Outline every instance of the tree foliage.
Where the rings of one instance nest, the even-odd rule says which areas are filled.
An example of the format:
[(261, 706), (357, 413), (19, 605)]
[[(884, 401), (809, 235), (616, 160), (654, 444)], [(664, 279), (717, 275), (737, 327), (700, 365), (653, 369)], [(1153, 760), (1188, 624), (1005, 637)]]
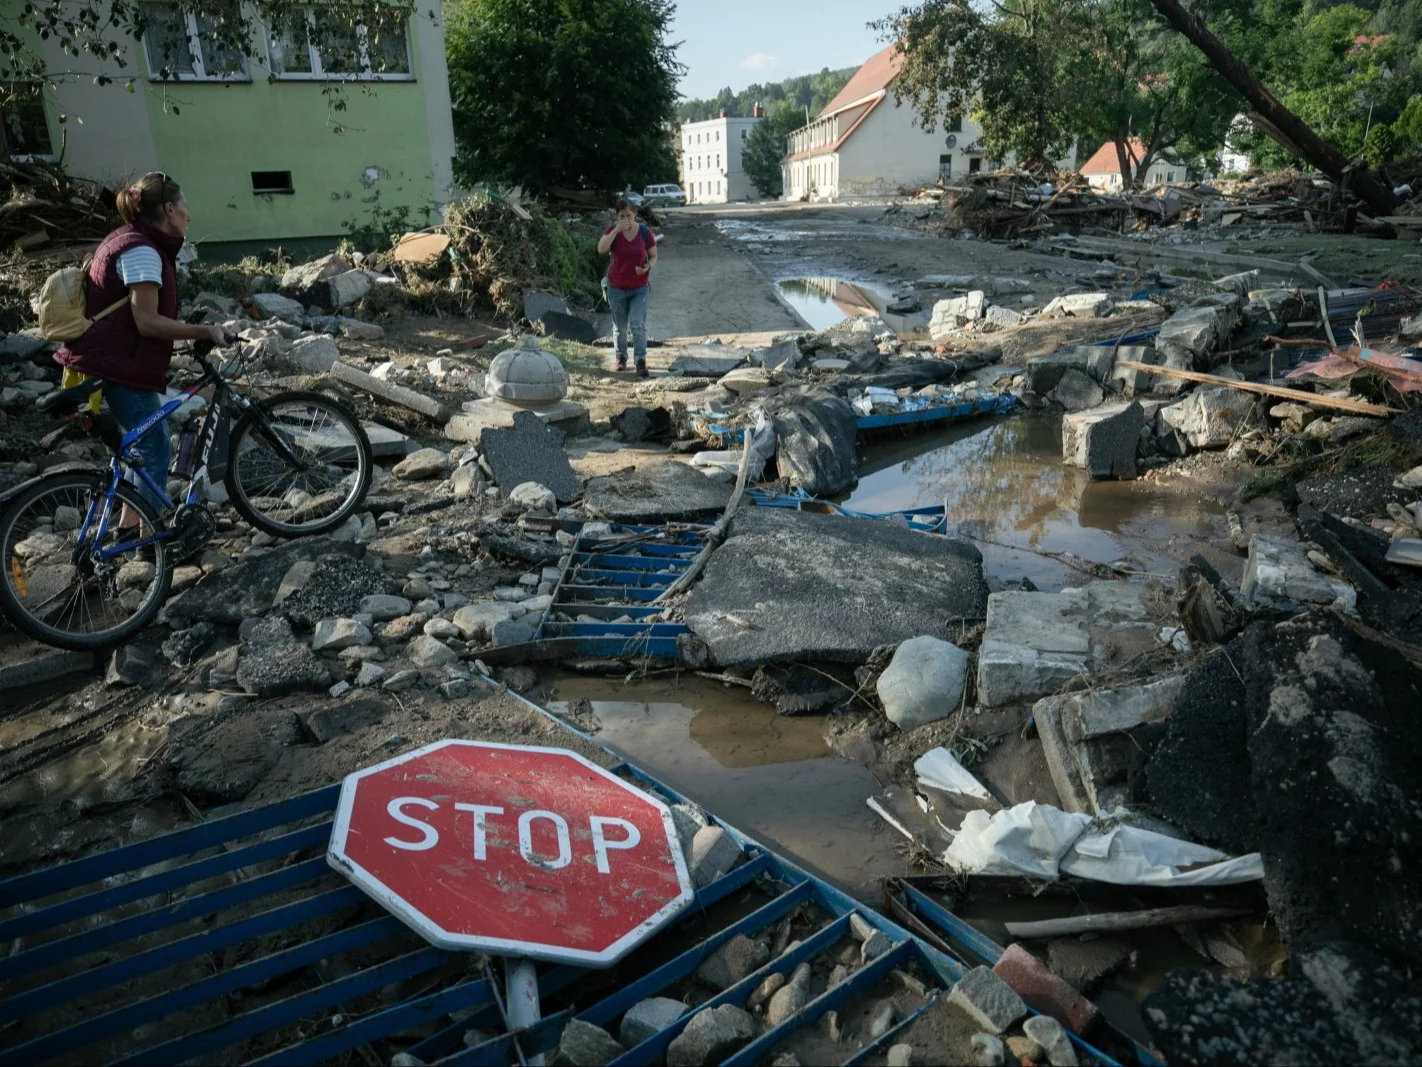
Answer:
[(857, 68), (850, 67), (837, 70), (823, 68), (820, 72), (789, 78), (777, 83), (754, 83), (738, 94), (729, 87), (723, 88), (715, 97), (683, 100), (677, 110), (679, 121), (685, 123), (715, 118), (723, 108), (733, 117), (749, 117), (756, 103), (763, 104), (768, 116), (784, 106), (794, 107), (801, 115), (802, 123), (806, 110), (812, 116), (817, 115), (844, 86)]
[(762, 197), (780, 197), (783, 192), (783, 177), (781, 162), (786, 153), (787, 136), (804, 125), (804, 114), (794, 103), (784, 102), (752, 130), (742, 154), (742, 167)]
[(946, 122), (956, 115), (970, 114), (982, 127), (982, 145), (989, 157), (1029, 163), (1055, 160), (1065, 155), (1078, 131), (1083, 100), (1073, 83), (1078, 73), (1076, 51), (1085, 26), (1083, 0), (995, 0), (991, 7), (976, 6), (969, 0), (926, 0), (872, 25), (889, 40), (897, 41), (905, 59), (894, 89), (898, 100), (911, 102), (925, 128)]
[(673, 12), (671, 0), (467, 0), (455, 10), (445, 32), (457, 150), (455, 164), (457, 177), (464, 182), (506, 182), (536, 193), (556, 187), (608, 190), (666, 180), (677, 173), (672, 137), (677, 80), (682, 70), (666, 37)]

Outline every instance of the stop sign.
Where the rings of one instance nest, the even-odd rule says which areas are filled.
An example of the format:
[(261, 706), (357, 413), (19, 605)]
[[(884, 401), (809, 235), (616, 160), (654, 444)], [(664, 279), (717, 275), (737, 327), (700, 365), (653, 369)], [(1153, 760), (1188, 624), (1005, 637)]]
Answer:
[(664, 804), (576, 754), (565, 750), (446, 739), (352, 774), (344, 780), (328, 855), (328, 862), (435, 945), (593, 966), (608, 966), (688, 905), (694, 894), (670, 812)]

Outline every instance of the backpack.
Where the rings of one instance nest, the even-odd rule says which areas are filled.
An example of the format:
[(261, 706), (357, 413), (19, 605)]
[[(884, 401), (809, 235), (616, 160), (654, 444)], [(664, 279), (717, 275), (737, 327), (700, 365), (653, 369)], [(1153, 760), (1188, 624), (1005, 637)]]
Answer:
[(54, 272), (43, 283), (37, 298), (37, 313), (41, 335), (48, 341), (67, 342), (79, 340), (93, 323), (111, 314), (129, 301), (127, 295), (91, 318), (86, 316), (87, 265), (80, 267), (67, 267)]

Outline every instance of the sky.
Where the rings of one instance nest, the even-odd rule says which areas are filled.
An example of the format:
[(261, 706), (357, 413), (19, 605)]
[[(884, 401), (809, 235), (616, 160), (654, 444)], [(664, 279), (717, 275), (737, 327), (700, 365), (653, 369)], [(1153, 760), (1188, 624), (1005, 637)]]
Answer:
[(687, 68), (679, 89), (686, 98), (707, 98), (729, 85), (736, 92), (753, 83), (768, 83), (820, 70), (856, 66), (885, 45), (865, 23), (899, 11), (908, 0), (729, 0), (679, 0), (669, 40), (680, 43), (678, 58)]

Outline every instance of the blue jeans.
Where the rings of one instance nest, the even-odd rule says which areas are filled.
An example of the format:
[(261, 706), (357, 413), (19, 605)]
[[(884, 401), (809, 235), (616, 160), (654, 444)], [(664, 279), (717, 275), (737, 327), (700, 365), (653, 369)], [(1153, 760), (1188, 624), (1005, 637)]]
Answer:
[(625, 361), (627, 354), (627, 337), (629, 330), (632, 335), (636, 364), (644, 364), (646, 359), (646, 319), (649, 301), (650, 283), (638, 289), (628, 291), (608, 284), (606, 291), (613, 318), (613, 344), (618, 358)]
[[(164, 394), (118, 385), (110, 382), (103, 386), (103, 396), (114, 419), (125, 432), (131, 431), (161, 408)], [(144, 461), (145, 470), (155, 483), (166, 491), (171, 452), (166, 422), (155, 427), (135, 444), (135, 449)], [(141, 495), (160, 512), (164, 503), (135, 475), (128, 475), (126, 479), (135, 484)]]

